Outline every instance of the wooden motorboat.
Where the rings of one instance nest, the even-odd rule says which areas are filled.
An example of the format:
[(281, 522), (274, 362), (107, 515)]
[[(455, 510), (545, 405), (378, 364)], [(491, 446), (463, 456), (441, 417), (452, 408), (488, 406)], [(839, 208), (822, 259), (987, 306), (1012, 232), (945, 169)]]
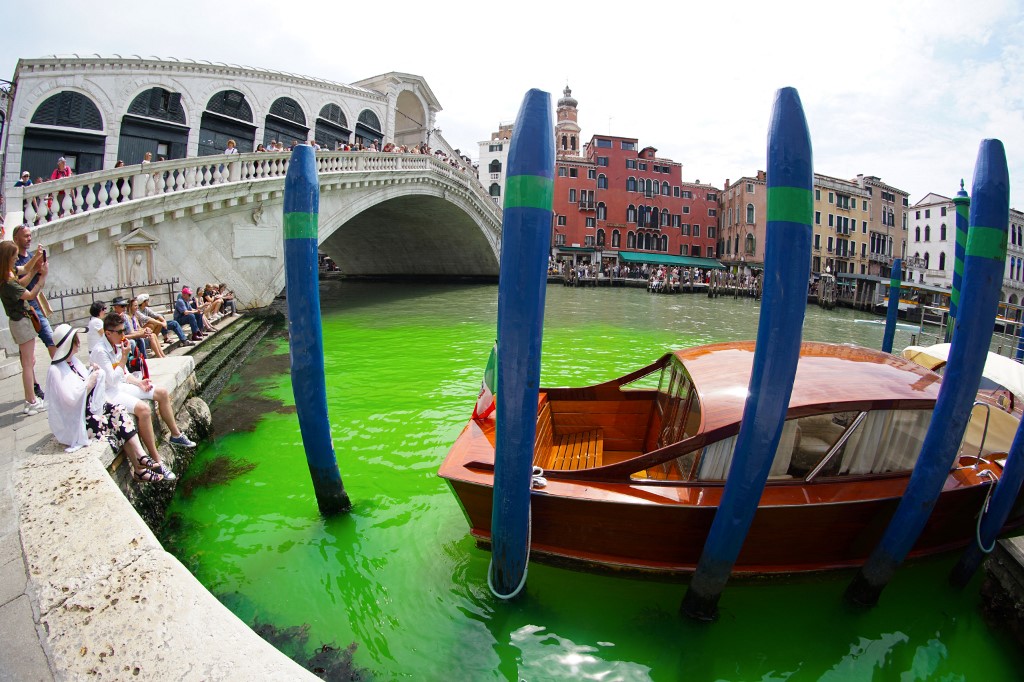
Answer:
[[(544, 471), (531, 493), (531, 552), (537, 555), (606, 567), (665, 572), (691, 572), (695, 569), (724, 488), (744, 406), (754, 353), (754, 342), (735, 342), (690, 348), (667, 354), (648, 366), (617, 379), (584, 388), (541, 388), (533, 463)], [(929, 424), (942, 377), (923, 367), (886, 353), (849, 345), (804, 342), (786, 420), (765, 490), (733, 572), (738, 574), (789, 573), (861, 566), (876, 546), (906, 486)], [(922, 556), (955, 549), (974, 541), (977, 518), (989, 487), (1000, 474), (1013, 435), (1003, 428), (988, 432), (977, 424), (985, 411), (975, 409), (961, 449), (932, 514), (910, 556)], [(468, 423), (439, 469), (461, 503), (473, 536), (483, 543), (489, 542), (495, 447), (494, 417)], [(1024, 525), (1024, 508), (1019, 498), (1003, 532)]]

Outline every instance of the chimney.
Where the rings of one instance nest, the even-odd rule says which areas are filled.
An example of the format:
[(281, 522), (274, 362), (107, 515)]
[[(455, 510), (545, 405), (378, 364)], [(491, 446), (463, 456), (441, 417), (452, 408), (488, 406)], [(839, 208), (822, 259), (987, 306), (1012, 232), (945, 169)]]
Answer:
[(724, 186), (725, 189), (728, 189), (730, 186), (730, 179), (728, 178), (726, 178)]

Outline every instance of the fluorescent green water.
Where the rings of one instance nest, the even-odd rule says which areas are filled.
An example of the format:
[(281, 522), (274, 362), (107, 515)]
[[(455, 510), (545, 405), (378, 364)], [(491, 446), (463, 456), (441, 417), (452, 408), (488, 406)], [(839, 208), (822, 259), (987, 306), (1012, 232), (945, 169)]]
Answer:
[[(163, 539), (200, 580), (247, 622), (257, 619), (283, 627), (309, 624), (310, 642), (358, 643), (355, 661), (379, 679), (448, 680), (1004, 680), (1019, 679), (1024, 659), (1008, 639), (988, 628), (979, 614), (977, 581), (962, 594), (947, 588), (945, 577), (954, 557), (906, 567), (883, 594), (880, 606), (865, 614), (848, 611), (841, 598), (850, 574), (789, 581), (729, 585), (721, 601), (721, 621), (699, 627), (676, 615), (684, 584), (586, 574), (531, 563), (525, 597), (508, 605), (491, 598), (485, 583), (489, 554), (473, 545), (459, 505), (435, 471), (469, 416), (495, 330), (496, 286), (462, 287), (330, 284), (322, 288), (329, 407), (341, 473), (355, 508), (350, 515), (325, 521), (318, 516), (294, 414), (267, 413), (253, 432), (227, 434), (201, 446), (194, 468), (222, 453), (257, 463), (256, 469), (226, 484), (175, 500), (171, 510), (177, 522)], [(545, 327), (543, 384), (574, 385), (606, 380), (650, 361), (671, 347), (755, 336), (758, 303), (696, 296), (651, 296), (642, 290), (574, 289), (550, 286)], [(808, 308), (805, 338), (880, 345), (881, 328), (853, 323), (864, 314)], [(233, 382), (217, 407), (226, 410), (243, 395), (257, 394), (293, 404), (287, 371), (253, 383)], [(288, 349), (281, 339), (267, 341), (250, 362), (260, 364)], [(909, 334), (897, 332), (896, 347), (909, 344)]]

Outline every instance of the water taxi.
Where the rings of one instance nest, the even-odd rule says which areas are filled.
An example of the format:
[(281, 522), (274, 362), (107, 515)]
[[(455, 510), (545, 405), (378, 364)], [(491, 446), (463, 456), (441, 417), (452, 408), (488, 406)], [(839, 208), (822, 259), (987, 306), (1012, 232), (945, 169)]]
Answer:
[[(675, 351), (640, 369), (608, 382), (577, 388), (542, 388), (538, 404), (534, 486), (531, 493), (531, 555), (583, 565), (681, 574), (695, 570), (729, 472), (752, 367), (754, 341), (714, 344)], [(788, 413), (764, 493), (733, 572), (737, 574), (776, 574), (846, 568), (862, 565), (879, 540), (907, 484), (929, 424), (942, 377), (904, 358), (852, 345), (805, 342), (802, 349)], [(1000, 475), (1013, 430), (982, 428), (988, 410), (977, 408), (933, 513), (910, 556), (922, 556), (960, 548), (974, 541), (976, 520), (990, 486)], [(495, 447), (494, 416), (469, 421), (438, 471), (460, 501), (473, 536), (485, 545), (490, 539)], [(1024, 508), (1019, 498), (1003, 532), (1024, 525)], [(999, 409), (997, 419), (1014, 419)]]

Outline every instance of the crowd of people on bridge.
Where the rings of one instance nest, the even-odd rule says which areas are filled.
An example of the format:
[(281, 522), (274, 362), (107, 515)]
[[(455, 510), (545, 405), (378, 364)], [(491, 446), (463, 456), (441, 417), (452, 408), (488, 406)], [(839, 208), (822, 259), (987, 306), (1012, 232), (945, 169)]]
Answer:
[[(97, 439), (105, 441), (115, 453), (124, 452), (137, 482), (157, 482), (177, 478), (159, 455), (153, 421), (153, 406), (168, 429), (170, 445), (187, 448), (197, 446), (177, 425), (169, 392), (163, 387), (155, 386), (149, 374), (148, 361), (165, 357), (164, 344), (188, 346), (217, 331), (215, 323), (224, 317), (237, 314), (234, 296), (225, 284), (207, 283), (196, 288), (182, 287), (169, 318), (151, 308), (151, 295), (143, 293), (130, 299), (118, 295), (108, 304), (98, 300), (91, 304), (89, 326), (77, 328), (65, 323), (52, 328), (48, 320), (53, 314), (42, 291), (50, 270), (46, 251), (39, 245), (33, 250), (30, 226), (17, 226), (11, 241), (0, 241), (0, 298), (20, 357), (24, 403), (20, 411), (27, 417), (46, 411), (52, 433), (70, 452)], [(51, 356), (43, 390), (35, 374), (37, 337)], [(86, 336), (88, 363), (80, 358), (81, 334)], [(183, 331), (186, 324), (191, 330), (190, 336)]]

